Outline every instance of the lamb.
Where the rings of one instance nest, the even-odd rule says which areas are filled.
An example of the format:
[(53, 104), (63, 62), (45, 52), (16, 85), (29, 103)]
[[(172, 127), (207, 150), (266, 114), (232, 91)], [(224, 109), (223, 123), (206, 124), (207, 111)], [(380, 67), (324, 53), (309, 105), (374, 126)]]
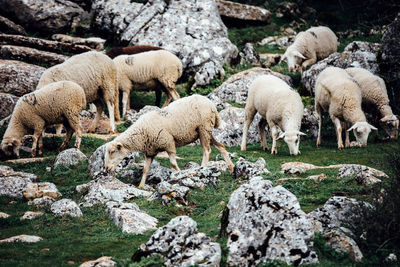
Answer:
[[(292, 89), (287, 83), (275, 76), (271, 75), (262, 75), (255, 79), (251, 85), (248, 92), (248, 96), (245, 109), (245, 122), (243, 130), (243, 137), (241, 145), (241, 150), (246, 151), (247, 133), (250, 125), (257, 111), (262, 117), (258, 126), (258, 130), (260, 135), (262, 148), (268, 150), (265, 134), (265, 127), (267, 123), (270, 128), (273, 141), (271, 150), (271, 154), (277, 154), (276, 141), (283, 138), (289, 148), (291, 155), (295, 155), (300, 154), (299, 148), (300, 136), (306, 135), (300, 131), (301, 122), (303, 115), (304, 107), (300, 95)], [(284, 131), (278, 136), (279, 130)]]
[(163, 48), (155, 46), (145, 45), (135, 45), (137, 46), (120, 47), (116, 47), (111, 49), (106, 52), (107, 57), (108, 56), (112, 59), (120, 55), (131, 55), (149, 51), (156, 50), (162, 50)]
[(315, 90), (315, 108), (319, 122), (319, 128), (317, 142), (317, 146), (321, 146), (322, 111), (328, 112), (335, 127), (337, 138), (338, 149), (343, 149), (342, 135), (342, 130), (347, 128), (345, 146), (350, 148), (349, 133), (352, 130), (360, 147), (365, 147), (367, 144), (368, 136), (371, 130), (378, 130), (366, 121), (366, 118), (361, 106), (362, 102), (361, 90), (359, 84), (343, 69), (335, 67), (328, 67), (320, 73), (316, 81)]
[(293, 44), (289, 46), (282, 57), (282, 61), (286, 59), (288, 66), (290, 72), (299, 71), (303, 72), (307, 67), (313, 65), (319, 60), (328, 57), (332, 53), (336, 52), (338, 43), (337, 38), (333, 31), (327, 27), (321, 26), (317, 27), (312, 27), (306, 31), (298, 33)]
[(42, 75), (37, 86), (37, 90), (42, 88), (46, 85), (57, 81), (66, 80), (75, 82), (81, 86), (84, 89), (87, 103), (94, 103), (97, 111), (96, 116), (94, 121), (89, 129), (89, 132), (94, 132), (96, 128), (103, 110), (103, 104), (101, 99), (104, 99), (108, 109), (110, 121), (111, 132), (116, 132), (114, 117), (116, 121), (120, 121), (118, 98), (118, 79), (116, 66), (112, 60), (107, 56), (99, 52), (90, 51), (73, 56), (63, 63), (52, 67), (46, 70)]
[(347, 68), (346, 71), (353, 79), (357, 81), (361, 88), (362, 100), (362, 106), (364, 110), (369, 110), (375, 114), (378, 110), (382, 117), (379, 121), (382, 127), (389, 136), (391, 140), (397, 140), (398, 136), (398, 132), (399, 122), (398, 118), (394, 115), (391, 108), (389, 104), (389, 100), (384, 80), (365, 69), (359, 68)]
[(113, 171), (123, 158), (133, 151), (138, 151), (145, 154), (145, 164), (142, 177), (139, 188), (143, 188), (151, 163), (158, 152), (165, 151), (168, 153), (171, 165), (175, 170), (179, 170), (176, 160), (176, 148), (193, 142), (199, 138), (203, 149), (203, 153), (202, 166), (206, 165), (209, 159), (211, 150), (210, 145), (214, 146), (222, 155), (228, 165), (232, 174), (234, 166), (224, 146), (213, 138), (212, 133), (212, 129), (220, 126), (220, 120), (215, 106), (208, 98), (198, 95), (193, 95), (175, 101), (168, 106), (159, 110), (149, 112), (143, 115), (132, 125), (127, 130), (110, 142), (106, 144), (105, 161), (105, 166), (107, 171)]
[(75, 147), (79, 149), (80, 147), (82, 132), (82, 128), (80, 124), (79, 117), (80, 112), (86, 107), (86, 99), (84, 89), (75, 82), (67, 81), (59, 81), (47, 85), (39, 90), (26, 94), (19, 99), (14, 109), (10, 122), (2, 140), (1, 149), (9, 156), (13, 155), (19, 157), (19, 149), (21, 145), (22, 138), (26, 135), (33, 133), (33, 140), (31, 156), (35, 158), (37, 144), (38, 142), (38, 155), (42, 155), (43, 140), (42, 133), (44, 127), (52, 124), (63, 123), (67, 131), (66, 137), (59, 150), (64, 150), (74, 132), (76, 133), (76, 138)]
[[(122, 102), (123, 108), (122, 115), (125, 115), (128, 105), (129, 94), (131, 89), (138, 90), (156, 88), (160, 88), (167, 93), (167, 98), (163, 106), (164, 107), (169, 104), (172, 98), (175, 100), (179, 98), (179, 94), (175, 91), (176, 82), (182, 74), (182, 64), (178, 57), (171, 53), (165, 50), (159, 50), (140, 53), (132, 56), (126, 55), (121, 55), (113, 59), (118, 71), (119, 87), (122, 92)], [(159, 104), (161, 95), (161, 94), (157, 96), (156, 102)]]

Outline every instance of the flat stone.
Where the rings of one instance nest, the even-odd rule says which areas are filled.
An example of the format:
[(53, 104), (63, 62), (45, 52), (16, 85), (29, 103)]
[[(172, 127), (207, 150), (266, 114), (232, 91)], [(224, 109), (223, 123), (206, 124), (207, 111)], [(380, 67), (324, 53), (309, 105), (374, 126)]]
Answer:
[(44, 239), (38, 236), (30, 235), (17, 235), (19, 236), (15, 236), (8, 238), (0, 240), (0, 243), (14, 243), (19, 242), (34, 243), (38, 242)]
[(3, 219), (10, 217), (10, 215), (6, 213), (2, 212), (0, 212), (0, 218)]
[(248, 5), (230, 1), (221, 0), (217, 0), (218, 9), (221, 16), (225, 16), (231, 18), (242, 20), (253, 21), (257, 21), (264, 22), (268, 23), (271, 17), (271, 12), (261, 7), (256, 6), (252, 5)]
[(55, 184), (48, 182), (43, 182), (39, 183), (28, 183), (25, 187), (23, 193), (24, 197), (28, 200), (30, 200), (36, 198), (41, 198), (45, 196), (50, 197), (54, 199), (61, 197), (61, 193), (60, 193), (55, 185)]
[(38, 217), (43, 215), (44, 213), (42, 212), (38, 212), (28, 211), (24, 213), (24, 215), (20, 217), (20, 220), (32, 220)]

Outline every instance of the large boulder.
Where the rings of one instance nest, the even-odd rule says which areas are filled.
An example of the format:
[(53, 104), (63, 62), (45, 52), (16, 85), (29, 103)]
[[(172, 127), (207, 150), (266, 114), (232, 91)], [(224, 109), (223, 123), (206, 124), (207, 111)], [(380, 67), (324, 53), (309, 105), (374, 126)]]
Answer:
[(15, 21), (29, 29), (36, 30), (43, 32), (56, 33), (65, 31), (69, 31), (74, 27), (75, 27), (81, 22), (84, 11), (80, 6), (75, 3), (68, 1), (44, 0), (16, 0), (12, 1), (0, 1), (0, 8), (11, 17), (15, 18)]
[(216, 2), (212, 0), (187, 1), (171, 0), (150, 0), (145, 5), (119, 0), (110, 1), (100, 0), (95, 0), (93, 5), (94, 13), (94, 26), (101, 30), (109, 31), (124, 43), (137, 46), (142, 44), (160, 46), (176, 54), (182, 61), (184, 70), (187, 75), (194, 75), (194, 87), (208, 84), (214, 76), (224, 74), (223, 64), (231, 62), (238, 54), (238, 50), (228, 39), (227, 30), (220, 17)]
[(12, 114), (14, 108), (19, 98), (13, 95), (5, 93), (0, 93), (0, 119), (2, 119)]
[(167, 224), (156, 231), (146, 243), (140, 245), (139, 249), (135, 253), (132, 258), (133, 261), (139, 261), (145, 257), (159, 254), (164, 261), (165, 266), (182, 266), (186, 267), (191, 266), (219, 266), (221, 258), (221, 249), (219, 244), (211, 241), (211, 239), (203, 233), (197, 231), (197, 223), (189, 217), (185, 216), (180, 216), (174, 218)]
[(310, 93), (314, 94), (315, 88), (315, 83), (318, 76), (324, 69), (330, 66), (338, 67), (343, 69), (351, 67), (357, 67), (366, 69), (375, 74), (379, 74), (379, 66), (377, 60), (376, 54), (380, 44), (364, 42), (356, 41), (351, 43), (345, 48), (343, 53), (335, 53), (311, 66), (309, 69), (302, 74), (302, 82), (304, 86)]
[(399, 91), (400, 85), (400, 22), (400, 12), (396, 18), (388, 27), (382, 38), (382, 43), (378, 55), (378, 60), (380, 69), (380, 73), (383, 79), (385, 80), (388, 92), (389, 97), (392, 104), (392, 107), (395, 114), (400, 114), (400, 95)]
[(271, 12), (261, 7), (250, 5), (243, 4), (230, 1), (220, 0), (216, 0), (218, 7), (219, 12), (221, 16), (224, 16), (230, 18), (242, 20), (253, 21), (258, 21), (268, 23), (271, 17)]
[(221, 223), (221, 231), (228, 236), (227, 245), (229, 252), (227, 260), (228, 264), (236, 266), (254, 266), (272, 260), (281, 260), (287, 263), (296, 265), (301, 264), (318, 263), (318, 257), (313, 248), (313, 243), (314, 233), (311, 222), (307, 218), (305, 213), (301, 210), (300, 205), (296, 197), (286, 189), (280, 186), (273, 187), (271, 182), (260, 177), (256, 177), (239, 187), (231, 196)]
[(29, 93), (35, 90), (41, 76), (46, 69), (43, 67), (22, 62), (13, 60), (0, 60), (0, 92), (4, 93), (8, 93), (12, 94), (16, 96), (21, 96), (27, 93)]

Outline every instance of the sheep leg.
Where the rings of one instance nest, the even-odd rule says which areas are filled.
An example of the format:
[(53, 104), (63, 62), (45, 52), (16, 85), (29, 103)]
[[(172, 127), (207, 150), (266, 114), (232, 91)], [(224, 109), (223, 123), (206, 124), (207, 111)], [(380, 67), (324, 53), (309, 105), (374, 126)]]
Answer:
[(234, 168), (234, 164), (233, 164), (229, 155), (229, 154), (225, 148), (225, 146), (221, 143), (216, 140), (215, 139), (212, 135), (210, 135), (211, 139), (211, 145), (217, 149), (223, 157), (229, 168), (231, 174), (233, 174)]
[(198, 133), (199, 131), (199, 137), (201, 145), (203, 149), (203, 156), (201, 166), (206, 166), (207, 162), (208, 163), (211, 152), (210, 143), (210, 137), (211, 133), (205, 130), (206, 129), (199, 128)]
[(302, 70), (305, 71), (307, 67), (312, 65), (316, 63), (317, 60), (316, 55), (313, 55), (312, 58), (308, 59), (303, 62), (301, 66), (302, 66)]
[(31, 152), (31, 157), (35, 157), (36, 155), (36, 151), (38, 140), (38, 138), (39, 140), (42, 133), (44, 125), (44, 123), (43, 122), (43, 127), (39, 128), (35, 128), (32, 138), (33, 138), (33, 140)]
[(167, 96), (166, 100), (163, 105), (162, 108), (167, 106), (171, 101), (172, 97), (169, 91), (167, 91)]
[(65, 125), (66, 129), (66, 136), (64, 141), (61, 146), (59, 150), (59, 152), (63, 151), (67, 146), (72, 136), (74, 131), (69, 125)]
[(157, 85), (155, 89), (155, 93), (156, 97), (155, 104), (158, 108), (159, 107), (161, 103), (162, 90), (161, 85)]
[(61, 124), (57, 124), (55, 125), (56, 127), (56, 133), (57, 135), (61, 135), (62, 133), (63, 125)]
[(113, 103), (109, 101), (107, 102), (107, 106), (109, 113), (110, 124), (111, 130), (110, 132), (113, 133), (117, 132), (116, 131), (114, 112), (115, 111), (114, 108), (114, 103)]
[(273, 144), (272, 142), (271, 154), (277, 154), (277, 140), (279, 131), (277, 127), (277, 125), (276, 127), (275, 125), (271, 127), (271, 132), (272, 138)]
[(261, 140), (261, 145), (264, 151), (267, 151), (268, 149), (268, 147), (266, 141), (266, 133), (265, 128), (267, 124), (267, 121), (263, 118), (262, 118), (259, 123), (258, 126), (258, 130)]
[(318, 134), (316, 146), (319, 147), (321, 144), (321, 136), (322, 122), (321, 107), (317, 104), (315, 107), (317, 119), (318, 119)]
[(128, 98), (129, 98), (128, 92), (124, 91), (122, 93), (122, 117), (124, 117), (126, 113), (128, 106), (127, 107), (128, 102)]
[(43, 135), (44, 131), (42, 131), (38, 139), (38, 156), (42, 156), (43, 154)]
[(167, 151), (171, 165), (174, 169), (174, 170), (179, 171), (180, 169), (177, 163), (176, 158), (176, 152), (171, 151)]
[(333, 116), (331, 116), (331, 119), (334, 124), (336, 132), (337, 138), (338, 149), (342, 149), (344, 148), (342, 138), (342, 125), (340, 121), (337, 117)]
[(100, 100), (96, 100), (94, 103), (96, 107), (96, 113), (95, 118), (90, 127), (88, 131), (88, 132), (93, 133), (95, 132), (97, 126), (100, 119), (101, 115), (103, 111), (103, 105), (101, 101)]
[(245, 121), (243, 129), (243, 134), (242, 138), (241, 149), (242, 151), (246, 151), (247, 137), (249, 127), (256, 113), (256, 109), (254, 107), (250, 107), (247, 105), (246, 104), (245, 113)]
[(146, 178), (152, 162), (154, 158), (146, 155), (145, 161), (145, 165), (143, 169), (143, 171), (142, 178), (138, 187), (139, 188), (143, 188), (145, 184)]
[(80, 123), (79, 116), (75, 116), (71, 115), (73, 116), (66, 116), (70, 127), (73, 131), (71, 132), (75, 132), (76, 137), (75, 144), (75, 148), (80, 149), (81, 140), (82, 136), (82, 128)]
[(343, 123), (342, 126), (343, 130), (344, 128), (345, 136), (345, 147), (348, 148), (350, 147), (350, 143), (349, 132), (347, 131), (347, 127), (345, 127), (345, 123)]

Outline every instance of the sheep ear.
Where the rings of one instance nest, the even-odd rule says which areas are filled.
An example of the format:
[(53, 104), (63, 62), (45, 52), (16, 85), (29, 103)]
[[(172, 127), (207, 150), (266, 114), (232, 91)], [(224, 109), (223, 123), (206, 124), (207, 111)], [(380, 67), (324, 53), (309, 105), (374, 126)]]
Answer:
[(349, 132), (357, 127), (355, 123), (353, 126), (350, 126), (352, 127), (347, 130)]
[(12, 145), (15, 146), (19, 145), (18, 144), (18, 141), (15, 139), (12, 140)]
[(302, 132), (300, 132), (299, 130), (298, 135), (302, 136), (306, 136), (306, 134)]
[(307, 58), (303, 56), (300, 52), (296, 51), (294, 51), (294, 55), (299, 57), (303, 59), (305, 59)]
[(278, 137), (277, 140), (282, 139), (284, 138), (285, 134), (285, 132), (281, 133)]
[(372, 125), (368, 123), (368, 124), (372, 130), (378, 131), (378, 129)]

